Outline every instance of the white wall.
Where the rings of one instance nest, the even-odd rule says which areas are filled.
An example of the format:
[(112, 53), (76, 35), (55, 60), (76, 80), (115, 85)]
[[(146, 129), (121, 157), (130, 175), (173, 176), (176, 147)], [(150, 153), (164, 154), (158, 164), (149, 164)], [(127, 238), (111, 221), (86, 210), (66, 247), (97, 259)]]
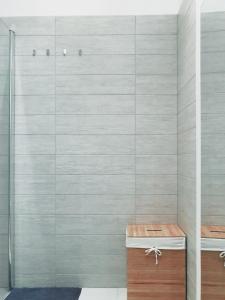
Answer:
[(202, 12), (214, 12), (225, 11), (225, 1), (223, 0), (202, 0)]
[(123, 15), (168, 14), (176, 14), (178, 11), (182, 0), (6, 0), (0, 0), (0, 16), (46, 16), (69, 15)]

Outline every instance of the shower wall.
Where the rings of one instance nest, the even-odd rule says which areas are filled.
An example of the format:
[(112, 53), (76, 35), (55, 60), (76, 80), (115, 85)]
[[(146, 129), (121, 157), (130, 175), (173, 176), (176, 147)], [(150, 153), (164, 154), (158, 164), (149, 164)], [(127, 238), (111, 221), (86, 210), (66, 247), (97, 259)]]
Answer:
[[(177, 223), (177, 16), (125, 16), (123, 17), (75, 17), (5, 18), (7, 24), (14, 24), (16, 31), (16, 86), (15, 201), (15, 220), (16, 224), (15, 241), (15, 286), (70, 286), (93, 287), (126, 287), (125, 227), (129, 223)], [(46, 49), (50, 49), (50, 56), (46, 56)], [(67, 49), (67, 55), (63, 55), (63, 49)], [(32, 56), (34, 48), (37, 56)]]
[(218, 12), (216, 13), (208, 13), (202, 14), (202, 224), (217, 225), (224, 225), (225, 221), (225, 203), (224, 198), (225, 188), (225, 181), (224, 177), (225, 171), (225, 157), (224, 153), (225, 147), (225, 103), (224, 99), (225, 91), (224, 83), (225, 65), (225, 46), (224, 42), (225, 34), (225, 12)]
[(9, 30), (0, 18), (0, 288), (4, 287), (4, 288), (8, 287), (8, 185), (9, 181), (8, 166), (8, 145), (9, 137), (8, 133), (9, 117)]
[(199, 251), (197, 243), (198, 235), (197, 221), (200, 217), (196, 212), (197, 204), (197, 194), (196, 159), (197, 148), (196, 139), (197, 132), (196, 129), (196, 123), (197, 116), (196, 112), (197, 102), (197, 82), (196, 59), (197, 47), (196, 43), (197, 39), (196, 24), (196, 1), (195, 0), (184, 1), (179, 13), (178, 22), (178, 223), (183, 229), (187, 235), (187, 299), (193, 300), (198, 299), (197, 294), (199, 290), (197, 286), (198, 266), (199, 262), (198, 259)]

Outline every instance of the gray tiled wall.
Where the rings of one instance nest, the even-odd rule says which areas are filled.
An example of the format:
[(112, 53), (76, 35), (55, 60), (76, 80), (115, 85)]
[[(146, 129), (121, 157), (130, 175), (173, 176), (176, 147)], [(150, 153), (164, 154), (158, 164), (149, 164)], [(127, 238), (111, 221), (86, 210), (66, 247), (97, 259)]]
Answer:
[(225, 64), (224, 57), (225, 43), (224, 45), (225, 30), (224, 26), (225, 16), (224, 12), (206, 13), (202, 15), (202, 75), (202, 163), (202, 223), (213, 225), (224, 225), (225, 221), (225, 208), (224, 197), (225, 191), (224, 187), (225, 183), (224, 179), (225, 169), (225, 157), (224, 153), (225, 147), (225, 106), (224, 97), (225, 93), (224, 86)]
[(8, 158), (8, 144), (9, 138), (8, 134), (9, 120), (9, 93), (8, 89), (9, 61), (9, 33), (8, 29), (0, 18), (0, 75), (1, 79), (0, 84), (0, 288), (4, 288), (8, 287), (8, 199), (8, 184), (9, 182), (8, 177), (9, 173)]
[(197, 251), (199, 251), (196, 244), (197, 240), (197, 231), (196, 222), (197, 218), (196, 209), (196, 150), (196, 65), (196, 1), (189, 0), (184, 1), (180, 10), (178, 20), (178, 223), (183, 229), (187, 235), (187, 300), (193, 300), (198, 299), (197, 294), (198, 287), (196, 285), (197, 279), (197, 266), (199, 262), (197, 260)]
[[(15, 148), (16, 158), (15, 170), (16, 174), (16, 286), (49, 286), (122, 287), (126, 285), (125, 227), (129, 223), (146, 223), (153, 222), (172, 223), (177, 221), (177, 16), (126, 16), (124, 17), (68, 17), (46, 18), (23, 18), (5, 19), (6, 22), (15, 24), (17, 34), (16, 43), (16, 140)], [(32, 48), (37, 49), (37, 57), (32, 57)], [(45, 51), (48, 47), (52, 53), (46, 58)], [(67, 56), (63, 56), (63, 48), (67, 48)], [(78, 56), (79, 48), (83, 50), (83, 56)]]

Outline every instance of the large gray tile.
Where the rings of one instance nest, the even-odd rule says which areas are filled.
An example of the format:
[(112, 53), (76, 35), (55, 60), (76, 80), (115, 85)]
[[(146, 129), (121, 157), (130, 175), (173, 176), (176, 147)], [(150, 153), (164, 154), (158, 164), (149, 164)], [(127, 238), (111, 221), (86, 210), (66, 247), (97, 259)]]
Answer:
[(7, 135), (9, 131), (9, 116), (0, 115), (0, 135)]
[(56, 74), (62, 75), (79, 74), (135, 74), (135, 59), (134, 55), (86, 55), (82, 56), (56, 56)]
[(137, 175), (136, 178), (136, 193), (139, 194), (162, 194), (166, 195), (173, 194), (173, 195), (177, 193), (177, 176), (175, 175)]
[(59, 154), (100, 154), (98, 155), (105, 154), (135, 154), (135, 141), (134, 136), (130, 135), (71, 135), (56, 135), (56, 153)]
[(134, 114), (135, 110), (135, 96), (131, 95), (72, 95), (66, 95), (62, 96), (56, 96), (56, 113), (59, 114), (118, 114)]
[[(29, 214), (50, 215), (55, 213), (55, 196), (53, 195), (16, 195), (15, 198), (15, 214), (22, 215), (26, 214), (29, 215)], [(20, 238), (23, 242), (23, 237), (19, 237)], [(42, 242), (38, 245), (42, 245), (44, 246)], [(16, 244), (17, 246), (17, 241)]]
[(135, 200), (134, 195), (56, 195), (56, 214), (69, 214), (67, 215), (76, 214), (91, 214), (95, 215), (104, 214), (112, 215), (123, 214), (135, 214)]
[(201, 56), (201, 71), (202, 73), (206, 73), (225, 72), (225, 53), (221, 52), (216, 52), (218, 53), (213, 52), (210, 52), (206, 53), (202, 53)]
[(22, 248), (24, 249), (15, 249), (15, 255), (17, 259), (16, 258), (15, 265), (15, 273), (28, 274), (43, 274), (50, 273), (54, 274), (55, 270), (55, 258), (54, 253), (49, 252), (47, 249), (41, 249), (43, 250), (37, 249), (29, 249), (31, 248), (26, 249)]
[(135, 54), (135, 35), (104, 35), (100, 36), (56, 36), (56, 55), (63, 55), (63, 49), (67, 49), (67, 56), (73, 55), (77, 56), (81, 48), (83, 55), (94, 54), (100, 55), (107, 54)]
[(8, 27), (2, 18), (0, 20), (0, 35), (3, 36), (8, 36), (9, 32), (8, 33), (9, 28)]
[(83, 16), (79, 17), (78, 15), (74, 17), (56, 17), (56, 35), (82, 35), (86, 34), (86, 35), (109, 34), (135, 34), (135, 17), (133, 16)]
[(202, 33), (202, 37), (201, 42), (202, 42), (201, 46), (202, 52), (209, 52), (224, 51), (225, 49), (225, 31), (220, 31), (216, 32), (208, 32)]
[(176, 155), (148, 155), (142, 156), (138, 155), (140, 156), (136, 156), (136, 174), (158, 174), (162, 175), (169, 174), (177, 174), (177, 160)]
[(51, 115), (35, 115), (31, 116), (25, 115), (17, 115), (15, 118), (15, 134), (54, 134), (55, 132), (55, 116)]
[(136, 133), (139, 134), (176, 134), (177, 130), (177, 117), (174, 115), (137, 115), (136, 118)]
[(42, 233), (47, 235), (52, 234), (55, 232), (55, 217), (53, 216), (33, 215), (17, 215), (15, 218), (15, 233), (19, 235), (33, 234), (33, 235)]
[(9, 95), (9, 84), (8, 75), (0, 75), (0, 95)]
[(16, 175), (15, 178), (15, 194), (29, 194), (33, 195), (36, 194), (40, 195), (47, 194), (54, 194), (55, 192), (55, 176), (53, 175)]
[(175, 55), (158, 55), (154, 54), (156, 55), (136, 55), (136, 74), (150, 74), (157, 75), (155, 74), (166, 75), (173, 75), (177, 73), (177, 56)]
[(9, 59), (7, 55), (1, 56), (0, 54), (0, 75), (7, 75), (9, 71)]
[(16, 135), (15, 138), (15, 154), (55, 154), (55, 136), (53, 135)]
[(0, 226), (1, 224), (0, 229), (0, 235), (7, 235), (8, 233), (8, 216), (6, 215), (0, 215)]
[(225, 156), (221, 156), (217, 157), (212, 155), (204, 155), (204, 151), (203, 150), (202, 161), (202, 175), (208, 174), (215, 175), (224, 175), (225, 173)]
[(0, 214), (5, 215), (9, 214), (8, 213), (9, 199), (8, 195), (1, 195), (0, 198)]
[(0, 36), (0, 55), (6, 56), (9, 55), (9, 37), (7, 36)]
[[(47, 233), (43, 230), (44, 231), (34, 232), (30, 232), (25, 235), (22, 231), (20, 234), (16, 234), (14, 238), (15, 244), (16, 247), (21, 249), (25, 248), (33, 250), (38, 250), (36, 249), (44, 250), (44, 249), (50, 253), (53, 253), (55, 250), (55, 232), (46, 234)], [(33, 196), (36, 197), (41, 197), (40, 195), (38, 196)], [(30, 196), (25, 196), (28, 197)]]
[(139, 215), (143, 214), (146, 215), (163, 215), (161, 214), (170, 215), (176, 215), (177, 211), (177, 195), (138, 195), (136, 198), (136, 214)]
[(216, 134), (225, 133), (225, 127), (224, 129), (225, 123), (225, 115), (221, 114), (212, 114), (208, 113), (210, 114), (202, 114), (202, 119), (201, 117), (202, 125), (202, 135), (207, 134)]
[(216, 12), (203, 13), (201, 14), (201, 18), (202, 24), (201, 29), (203, 32), (214, 31), (218, 31), (225, 30), (225, 17), (224, 12), (220, 11)]
[(72, 116), (58, 115), (56, 117), (56, 133), (59, 134), (135, 134), (135, 120), (134, 116), (130, 116), (102, 115), (76, 115)]
[(87, 286), (91, 288), (102, 288), (103, 285), (106, 288), (111, 288), (126, 287), (126, 275), (124, 274), (95, 274), (95, 276), (87, 274), (72, 274), (64, 275), (56, 274), (56, 286), (60, 287), (62, 286), (66, 287), (77, 286)]
[(9, 115), (9, 96), (5, 95), (5, 96), (3, 95), (1, 96), (0, 97), (0, 115), (10, 116)]
[(177, 93), (177, 78), (176, 76), (166, 75), (137, 75), (136, 80), (136, 90), (137, 94), (168, 94), (168, 95)]
[(15, 174), (22, 174), (31, 175), (35, 174), (40, 175), (54, 174), (55, 172), (55, 156), (51, 155), (16, 155), (15, 158)]
[(152, 15), (150, 16), (137, 16), (136, 19), (136, 33), (139, 34), (176, 34), (177, 32), (177, 16), (175, 15), (162, 15), (156, 16)]
[(142, 215), (136, 215), (136, 219), (135, 223), (138, 224), (176, 224), (177, 222), (177, 215), (175, 214), (154, 214), (148, 215), (150, 214), (144, 214), (146, 215), (140, 214)]
[(202, 191), (204, 191), (204, 194), (220, 196), (224, 195), (225, 191), (225, 180), (224, 176), (218, 175), (204, 175), (202, 179)]
[(3, 194), (4, 196), (8, 194), (8, 187), (9, 183), (8, 174), (0, 174), (0, 198)]
[(225, 104), (224, 97), (225, 95), (222, 93), (211, 93), (203, 94), (202, 92), (202, 95), (201, 108), (202, 114), (211, 113), (223, 113), (224, 115), (225, 111)]
[(9, 138), (8, 134), (4, 135), (0, 135), (0, 155), (8, 155), (8, 150), (9, 142), (8, 144)]
[(92, 244), (92, 255), (125, 255), (126, 250), (124, 245), (125, 239), (124, 235), (56, 235), (56, 251), (57, 255), (73, 255), (74, 253), (78, 255), (89, 255), (90, 253), (89, 248)]
[[(134, 222), (134, 216), (116, 215), (118, 216), (106, 215), (81, 215), (73, 216), (64, 215), (60, 216), (56, 216), (56, 233), (61, 235), (62, 234), (77, 234), (81, 235), (92, 234), (96, 235), (97, 234), (109, 234), (107, 235), (114, 234), (125, 234), (127, 224)], [(104, 226), (101, 225), (104, 224)]]
[(8, 255), (6, 254), (2, 254), (4, 255), (0, 255), (0, 267), (1, 271), (0, 276), (0, 286), (5, 288), (8, 287)]
[(56, 173), (59, 174), (133, 174), (135, 169), (135, 159), (133, 155), (127, 156), (96, 156), (97, 155), (90, 156), (84, 155), (86, 156), (70, 155), (60, 155), (62, 156), (56, 155)]
[(45, 114), (54, 114), (55, 112), (55, 96), (16, 96), (15, 101), (15, 113), (18, 114), (25, 115), (34, 114), (38, 115)]
[(56, 194), (134, 194), (134, 176), (130, 175), (56, 175)]
[[(217, 217), (221, 216), (221, 212), (225, 211), (225, 207), (224, 196), (210, 195), (205, 195), (203, 190), (202, 199), (202, 214), (205, 216), (217, 216)], [(214, 224), (213, 222), (212, 224)]]
[(224, 155), (225, 147), (225, 135), (223, 134), (204, 134), (202, 138), (202, 151), (203, 155), (219, 156), (223, 156)]
[(176, 114), (177, 112), (177, 96), (175, 95), (137, 95), (136, 98), (136, 113), (139, 114)]
[(36, 36), (33, 35), (29, 36), (16, 36), (15, 53), (17, 55), (25, 55), (32, 56), (34, 48), (36, 50), (36, 54), (37, 56), (41, 55), (46, 56), (46, 50), (48, 49), (50, 50), (50, 54), (53, 55), (55, 54), (55, 37), (53, 36)]
[(177, 36), (175, 35), (136, 35), (136, 54), (176, 54), (177, 52)]
[(50, 273), (46, 274), (22, 274), (18, 273), (15, 277), (15, 284), (19, 289), (20, 287), (22, 288), (25, 286), (29, 288), (44, 287), (50, 287), (55, 286), (55, 274)]
[(15, 85), (15, 89), (16, 95), (54, 95), (55, 93), (55, 83), (54, 76), (16, 76)]
[(78, 256), (74, 254), (72, 255), (63, 256), (61, 255), (57, 256), (56, 261), (56, 270), (57, 274), (72, 274), (76, 273), (87, 274), (91, 274), (95, 277), (95, 274), (106, 274), (110, 271), (110, 274), (121, 274), (125, 273), (126, 268), (126, 264), (125, 260), (123, 256), (107, 255), (90, 255), (82, 256), (84, 255)]
[(8, 235), (6, 234), (1, 234), (0, 237), (1, 241), (0, 254), (1, 255), (8, 255)]
[(9, 169), (9, 159), (8, 155), (0, 155), (0, 174), (2, 174), (6, 176), (8, 175)]
[(224, 81), (225, 79), (225, 73), (211, 73), (207, 74), (203, 74), (202, 77), (202, 92), (205, 93), (224, 93), (225, 91)]
[(35, 17), (31, 16), (33, 17), (13, 17), (3, 18), (4, 22), (10, 26), (12, 23), (16, 31), (17, 36), (22, 35), (54, 35), (55, 33), (55, 18), (53, 17)]
[(135, 82), (135, 77), (132, 75), (73, 75), (69, 76), (56, 76), (56, 93), (59, 94), (134, 94), (135, 88), (134, 86)]
[(16, 56), (15, 72), (17, 76), (22, 75), (54, 75), (55, 71), (55, 57), (51, 56)]
[(177, 135), (173, 134), (175, 135), (137, 135), (136, 138), (136, 153), (140, 155), (148, 155), (171, 154), (176, 154), (177, 152)]

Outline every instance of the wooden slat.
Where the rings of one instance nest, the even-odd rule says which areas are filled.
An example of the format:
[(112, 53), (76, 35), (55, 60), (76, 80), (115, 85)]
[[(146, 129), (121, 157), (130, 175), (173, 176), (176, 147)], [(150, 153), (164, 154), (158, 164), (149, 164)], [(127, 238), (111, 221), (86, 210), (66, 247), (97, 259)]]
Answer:
[(127, 236), (132, 237), (183, 237), (185, 236), (184, 232), (180, 229), (178, 225), (174, 224), (135, 224), (133, 225), (128, 225), (127, 228)]
[(204, 300), (224, 300), (225, 298), (225, 272), (224, 261), (219, 256), (220, 252), (208, 251), (202, 251), (202, 268), (201, 272), (202, 276), (202, 295), (201, 299)]
[(201, 228), (201, 234), (203, 238), (210, 238), (221, 239), (225, 239), (225, 226), (209, 225), (203, 225)]

